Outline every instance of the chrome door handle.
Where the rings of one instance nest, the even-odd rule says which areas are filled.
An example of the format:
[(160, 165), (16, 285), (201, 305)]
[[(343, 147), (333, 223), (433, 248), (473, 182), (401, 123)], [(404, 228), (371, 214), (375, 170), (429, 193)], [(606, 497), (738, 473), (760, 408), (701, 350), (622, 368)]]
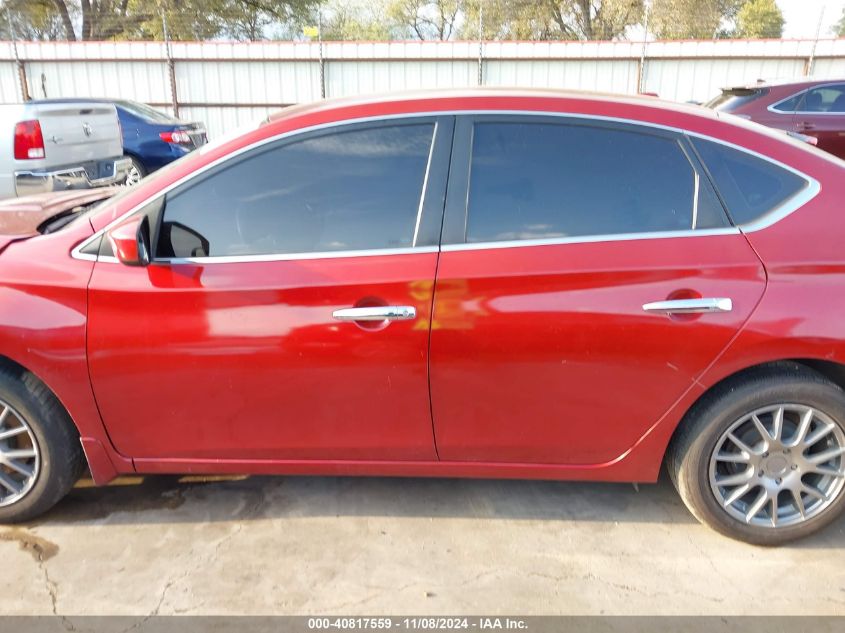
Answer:
[(333, 311), (332, 315), (334, 319), (342, 321), (377, 321), (410, 320), (416, 318), (416, 309), (412, 306), (375, 306), (373, 307), (345, 308)]
[(685, 314), (719, 312), (730, 312), (732, 309), (732, 300), (729, 298), (702, 298), (698, 299), (683, 299), (658, 301), (644, 304), (642, 307), (645, 312), (656, 312), (668, 314)]

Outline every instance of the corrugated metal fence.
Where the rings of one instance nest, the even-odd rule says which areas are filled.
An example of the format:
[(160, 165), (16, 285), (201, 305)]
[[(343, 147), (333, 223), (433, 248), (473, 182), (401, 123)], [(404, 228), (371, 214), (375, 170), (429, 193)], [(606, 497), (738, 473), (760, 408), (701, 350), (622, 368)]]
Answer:
[(211, 137), (258, 118), (283, 105), (336, 96), (405, 89), (485, 85), (566, 88), (624, 93), (653, 92), (666, 99), (703, 101), (717, 93), (720, 87), (762, 79), (845, 76), (845, 39), (829, 40), (734, 40), (662, 42), (520, 42), (346, 42), (200, 42), (182, 43), (144, 42), (0, 42), (0, 103), (21, 101), (25, 89), (33, 97), (106, 97), (135, 99), (177, 112), (183, 119), (206, 121)]

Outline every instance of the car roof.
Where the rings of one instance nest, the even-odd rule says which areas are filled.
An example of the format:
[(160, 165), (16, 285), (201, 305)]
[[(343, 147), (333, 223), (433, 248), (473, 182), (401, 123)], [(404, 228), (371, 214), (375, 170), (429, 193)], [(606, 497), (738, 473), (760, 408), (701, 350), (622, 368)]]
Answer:
[(836, 83), (845, 83), (845, 78), (808, 78), (798, 81), (789, 79), (775, 80), (760, 80), (743, 84), (738, 84), (723, 88), (723, 90), (764, 88), (775, 87), (789, 87), (797, 89), (823, 84)]
[(126, 99), (93, 98), (85, 97), (79, 97), (77, 98), (67, 97), (64, 98), (33, 99), (28, 103), (39, 104), (48, 104), (77, 103), (96, 103), (111, 104), (119, 108), (124, 104), (135, 103), (141, 103)]
[[(312, 112), (328, 111), (355, 106), (425, 102), (466, 99), (471, 100), (491, 97), (523, 99), (554, 99), (562, 102), (571, 101), (583, 102), (588, 101), (643, 106), (667, 111), (719, 118), (711, 111), (696, 105), (667, 101), (648, 95), (631, 95), (585, 91), (539, 88), (513, 88), (480, 87), (456, 89), (432, 89), (379, 93), (369, 95), (331, 98), (313, 102), (290, 106), (268, 115), (267, 122), (269, 123)], [(472, 110), (471, 104), (466, 104), (457, 110)], [(432, 108), (433, 113), (438, 108)]]

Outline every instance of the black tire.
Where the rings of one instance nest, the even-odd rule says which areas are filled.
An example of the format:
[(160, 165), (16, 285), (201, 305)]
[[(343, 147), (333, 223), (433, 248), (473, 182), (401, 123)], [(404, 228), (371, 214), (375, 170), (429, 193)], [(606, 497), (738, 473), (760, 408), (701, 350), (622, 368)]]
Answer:
[(126, 155), (132, 162), (132, 169), (137, 170), (137, 180), (135, 180), (135, 176), (131, 172), (127, 176), (125, 184), (129, 186), (133, 186), (147, 175), (147, 171), (142, 163), (134, 156)]
[(40, 467), (31, 489), (18, 500), (0, 507), (0, 523), (14, 523), (27, 521), (47, 511), (69, 492), (81, 475), (86, 464), (78, 433), (67, 412), (52, 392), (30, 372), (20, 369), (1, 367), (0, 372), (0, 399), (12, 408), (17, 415), (26, 423), (33, 435), (39, 455)]
[(721, 385), (705, 396), (690, 410), (670, 443), (666, 461), (670, 476), (684, 503), (697, 519), (724, 535), (753, 544), (773, 546), (808, 536), (833, 522), (845, 510), (845, 491), (840, 491), (833, 502), (817, 514), (797, 524), (769, 527), (750, 525), (731, 516), (717, 499), (710, 485), (710, 458), (720, 438), (734, 422), (760, 408), (781, 403), (791, 403), (812, 407), (824, 413), (845, 430), (845, 391), (820, 374), (801, 364), (784, 362), (749, 372), (740, 378)]

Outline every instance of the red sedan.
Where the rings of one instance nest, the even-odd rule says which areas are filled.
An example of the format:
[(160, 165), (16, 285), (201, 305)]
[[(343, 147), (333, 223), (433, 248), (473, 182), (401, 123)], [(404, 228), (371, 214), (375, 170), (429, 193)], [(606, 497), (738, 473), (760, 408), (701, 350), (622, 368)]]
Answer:
[(0, 521), (25, 521), (50, 508), (69, 490), (86, 464), (99, 485), (122, 473), (253, 473), (526, 478), (654, 482), (664, 461), (684, 501), (698, 518), (723, 533), (755, 543), (777, 543), (808, 534), (831, 522), (845, 508), (845, 254), (843, 243), (844, 164), (817, 149), (755, 124), (657, 100), (549, 92), (463, 91), (324, 102), (287, 109), (238, 138), (207, 146), (51, 232), (22, 231), (2, 239), (0, 279)]
[(845, 80), (820, 80), (816, 79), (797, 82), (768, 83), (760, 82), (754, 84), (723, 89), (722, 94), (704, 105), (716, 110), (727, 112), (755, 121), (764, 125), (815, 139), (816, 146), (841, 158), (845, 158)]

